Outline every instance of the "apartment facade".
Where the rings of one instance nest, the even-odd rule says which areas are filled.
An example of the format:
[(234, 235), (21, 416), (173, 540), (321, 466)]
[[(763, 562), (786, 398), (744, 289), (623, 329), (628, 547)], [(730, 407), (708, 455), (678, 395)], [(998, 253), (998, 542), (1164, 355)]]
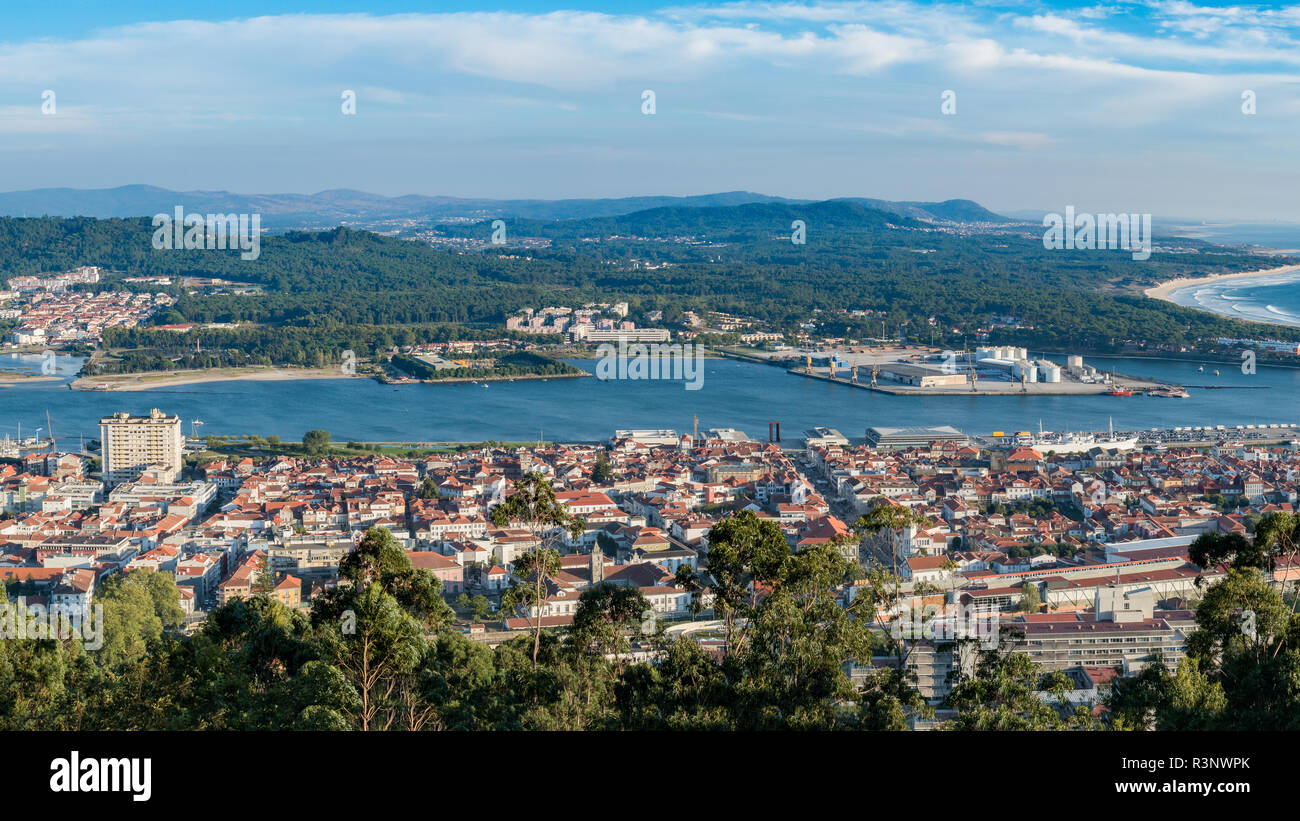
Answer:
[(124, 411), (101, 419), (100, 426), (103, 461), (103, 477), (105, 484), (111, 486), (137, 478), (147, 469), (154, 468), (168, 481), (175, 481), (181, 475), (184, 440), (180, 417), (168, 414), (154, 408), (147, 416), (134, 416)]

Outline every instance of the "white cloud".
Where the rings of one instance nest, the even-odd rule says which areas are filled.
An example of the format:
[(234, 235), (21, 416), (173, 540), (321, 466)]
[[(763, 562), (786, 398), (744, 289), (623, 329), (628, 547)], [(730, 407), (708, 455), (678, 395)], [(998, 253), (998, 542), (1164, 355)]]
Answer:
[[(926, 63), (995, 69), (1032, 65), (1053, 71), (1116, 74), (1115, 64), (1157, 73), (1175, 69), (1158, 61), (1182, 61), (1177, 70), (1210, 71), (1203, 66), (1234, 62), (1300, 65), (1300, 53), (1279, 18), (1235, 9), (1207, 9), (1179, 1), (1155, 3), (1150, 10), (1157, 23), (1199, 34), (1191, 39), (1151, 30), (1141, 34), (1107, 28), (1109, 21), (1088, 10), (1021, 15), (988, 14), (975, 7), (890, 1), (873, 3), (738, 3), (712, 7), (676, 8), (652, 15), (615, 15), (591, 12), (406, 14), (385, 16), (362, 14), (290, 15), (215, 22), (183, 21), (135, 24), (66, 42), (44, 41), (0, 45), (0, 84), (82, 82), (102, 90), (133, 84), (155, 88), (161, 97), (255, 79), (261, 85), (307, 84), (344, 66), (372, 65), (385, 101), (397, 102), (412, 91), (386, 79), (399, 67), (413, 86), (434, 76), (457, 75), (564, 90), (593, 90), (658, 78), (668, 82), (698, 80), (717, 70), (742, 69), (754, 60), (770, 66), (867, 75), (892, 66)], [(1222, 43), (1202, 42), (1198, 35), (1216, 26), (1232, 26), (1231, 36)]]
[(986, 132), (978, 136), (979, 141), (995, 145), (1018, 148), (1025, 150), (1036, 150), (1045, 148), (1053, 144), (1056, 140), (1043, 133), (1003, 131), (1004, 132)]
[[(1044, 162), (1087, 141), (1149, 146), (1160, 138), (1200, 139), (1203, 155), (1215, 156), (1219, 129), (1260, 139), (1293, 135), (1297, 125), (1300, 12), (1251, 6), (1204, 7), (1182, 0), (1155, 0), (1064, 9), (1035, 2), (1022, 9), (1003, 2), (745, 2), (673, 7), (646, 14), (473, 12), (387, 15), (358, 14), (282, 15), (233, 20), (150, 22), (102, 30), (81, 38), (0, 43), (0, 107), (0, 133), (29, 147), (125, 145), (166, 144), (179, 131), (217, 152), (320, 145), (439, 144), (442, 158), (486, 144), (537, 164), (539, 144), (547, 155), (615, 159), (643, 155), (665, 141), (684, 139), (679, 155), (706, 168), (731, 162), (735, 153), (714, 161), (707, 153), (743, 134), (755, 152), (816, 151), (826, 141), (854, 152), (864, 167), (885, 168), (917, 143), (943, 150), (996, 146), (1021, 151), (985, 151), (996, 160)], [(59, 122), (36, 119), (41, 88), (59, 91)], [(1261, 113), (1249, 121), (1237, 112), (1241, 88), (1257, 91)], [(341, 89), (358, 90), (358, 116), (346, 119), (338, 113)], [(939, 93), (951, 87), (960, 95), (957, 117), (941, 117)], [(659, 92), (657, 117), (639, 115), (641, 89)], [(305, 149), (278, 161), (320, 166)]]

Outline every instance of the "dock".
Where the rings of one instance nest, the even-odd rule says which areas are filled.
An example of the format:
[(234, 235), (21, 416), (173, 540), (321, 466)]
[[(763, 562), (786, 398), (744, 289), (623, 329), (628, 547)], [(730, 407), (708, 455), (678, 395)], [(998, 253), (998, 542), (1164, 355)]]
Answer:
[[(798, 368), (787, 369), (788, 374), (891, 395), (906, 396), (1043, 396), (1055, 395), (1080, 396), (1104, 395), (1112, 386), (1102, 383), (1061, 382), (1057, 383), (1033, 382), (1029, 383), (983, 380), (977, 381), (975, 391), (969, 385), (957, 386), (924, 387), (889, 383), (872, 385), (869, 380), (860, 378), (855, 382), (851, 378), (831, 375), (823, 369), (806, 370)], [(1126, 379), (1122, 384), (1136, 393), (1159, 388), (1173, 387), (1169, 384), (1142, 380)]]

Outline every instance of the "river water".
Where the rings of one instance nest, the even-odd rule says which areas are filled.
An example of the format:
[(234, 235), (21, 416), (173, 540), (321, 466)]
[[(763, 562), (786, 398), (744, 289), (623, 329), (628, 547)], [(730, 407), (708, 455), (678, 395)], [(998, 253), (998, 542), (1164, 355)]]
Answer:
[[(701, 428), (736, 428), (766, 439), (769, 421), (780, 421), (784, 440), (798, 439), (805, 429), (821, 424), (851, 437), (862, 437), (868, 426), (951, 425), (972, 434), (1019, 430), (1104, 431), (1112, 418), (1116, 431), (1201, 425), (1300, 422), (1300, 370), (1262, 366), (1250, 376), (1232, 364), (1206, 364), (1202, 373), (1195, 362), (1098, 357), (1084, 358), (1101, 369), (1189, 385), (1190, 398), (1079, 396), (893, 396), (789, 374), (779, 367), (724, 359), (707, 359), (702, 389), (688, 392), (681, 381), (601, 381), (591, 378), (438, 385), (383, 385), (368, 379), (220, 382), (134, 392), (72, 391), (66, 386), (80, 366), (80, 359), (58, 358), (59, 381), (0, 385), (0, 435), (33, 435), (45, 427), (47, 410), (61, 447), (75, 447), (78, 436), (97, 437), (99, 417), (118, 411), (142, 414), (155, 407), (182, 417), (188, 435), (192, 419), (203, 421), (198, 434), (259, 434), (297, 441), (307, 429), (328, 429), (334, 440), (397, 441), (590, 441), (606, 439), (618, 428), (671, 428), (688, 433), (697, 414)], [(39, 358), (2, 355), (0, 369), (39, 371)], [(592, 373), (595, 360), (572, 360), (575, 365)], [(1251, 389), (1204, 389), (1193, 385), (1239, 386)]]

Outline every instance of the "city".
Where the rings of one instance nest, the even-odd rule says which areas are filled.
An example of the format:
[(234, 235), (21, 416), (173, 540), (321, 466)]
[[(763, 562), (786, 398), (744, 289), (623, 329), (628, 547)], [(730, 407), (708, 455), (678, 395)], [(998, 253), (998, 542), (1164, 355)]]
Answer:
[[(870, 568), (889, 568), (896, 581), (891, 601), (876, 603), (872, 629), (896, 638), (915, 613), (928, 612), (897, 656), (880, 653), (858, 660), (849, 676), (865, 680), (901, 662), (914, 679), (919, 700), (905, 720), (913, 728), (963, 718), (948, 707), (955, 646), (941, 639), (944, 609), (968, 608), (1045, 672), (1060, 672), (1073, 684), (1066, 693), (1038, 692), (1048, 705), (1087, 709), (1087, 721), (1101, 721), (1123, 681), (1151, 666), (1153, 650), (1175, 672), (1198, 623), (1190, 603), (1229, 573), (1227, 563), (1205, 561), (1203, 545), (1256, 534), (1268, 518), (1292, 518), (1300, 488), (1300, 430), (1273, 430), (1273, 444), (1251, 443), (1234, 432), (1214, 432), (1209, 448), (1166, 443), (1053, 451), (1007, 441), (987, 447), (953, 429), (870, 428), (862, 445), (826, 427), (806, 432), (799, 445), (757, 441), (738, 431), (618, 430), (603, 444), (483, 447), (406, 456), (221, 456), (183, 435), (181, 419), (156, 409), (146, 416), (118, 413), (101, 420), (97, 481), (81, 455), (38, 448), (3, 470), (0, 572), (21, 607), (55, 608), (85, 619), (106, 579), (142, 571), (170, 574), (176, 627), (193, 632), (214, 609), (263, 593), (291, 610), (306, 611), (341, 583), (340, 567), (362, 541), (379, 538), (400, 547), (411, 568), (431, 573), (449, 606), (448, 623), (470, 640), (493, 648), (533, 629), (572, 630), (591, 590), (605, 584), (636, 596), (638, 628), (611, 657), (645, 662), (663, 658), (662, 634), (677, 635), (720, 657), (728, 650), (711, 592), (690, 582), (709, 565), (711, 533), (726, 518), (746, 513), (781, 535), (792, 552), (828, 546), (854, 569), (828, 593), (846, 609), (859, 596), (878, 596)], [(531, 529), (525, 520), (501, 521), (492, 514), (533, 475), (552, 486), (555, 506), (581, 524), (577, 530)], [(558, 567), (546, 576), (542, 596), (512, 610), (508, 592), (531, 581), (511, 569), (545, 542), (557, 551)], [(1281, 591), (1300, 582), (1293, 551), (1272, 560), (1268, 583)], [(1106, 636), (1084, 640), (1040, 634), (1101, 628)], [(895, 526), (873, 528), (862, 523), (894, 516)], [(328, 450), (329, 437), (317, 431), (314, 447)]]
[(745, 787), (806, 802), (821, 785), (840, 787), (846, 763), (889, 784), (976, 785), (957, 808), (1002, 792), (1039, 812), (1069, 795), (1096, 812), (1181, 811), (1179, 795), (1224, 806), (1285, 793), (1285, 733), (1300, 732), (1300, 221), (1300, 5), (1259, 3), (910, 0), (727, 0), (704, 4), (235, 0), (213, 7), (54, 1), (5, 9), (0, 73), (0, 730), (14, 733), (2, 760), (24, 811), (94, 812), (115, 801), (169, 813), (232, 812), (195, 783), (197, 772), (243, 773), (233, 810), (402, 812), (384, 805), (446, 761), (501, 769), (451, 782), (474, 789), (502, 777), (531, 795), (574, 766), (586, 769), (578, 812), (627, 804), (646, 779), (689, 787), (696, 812), (732, 811)]

